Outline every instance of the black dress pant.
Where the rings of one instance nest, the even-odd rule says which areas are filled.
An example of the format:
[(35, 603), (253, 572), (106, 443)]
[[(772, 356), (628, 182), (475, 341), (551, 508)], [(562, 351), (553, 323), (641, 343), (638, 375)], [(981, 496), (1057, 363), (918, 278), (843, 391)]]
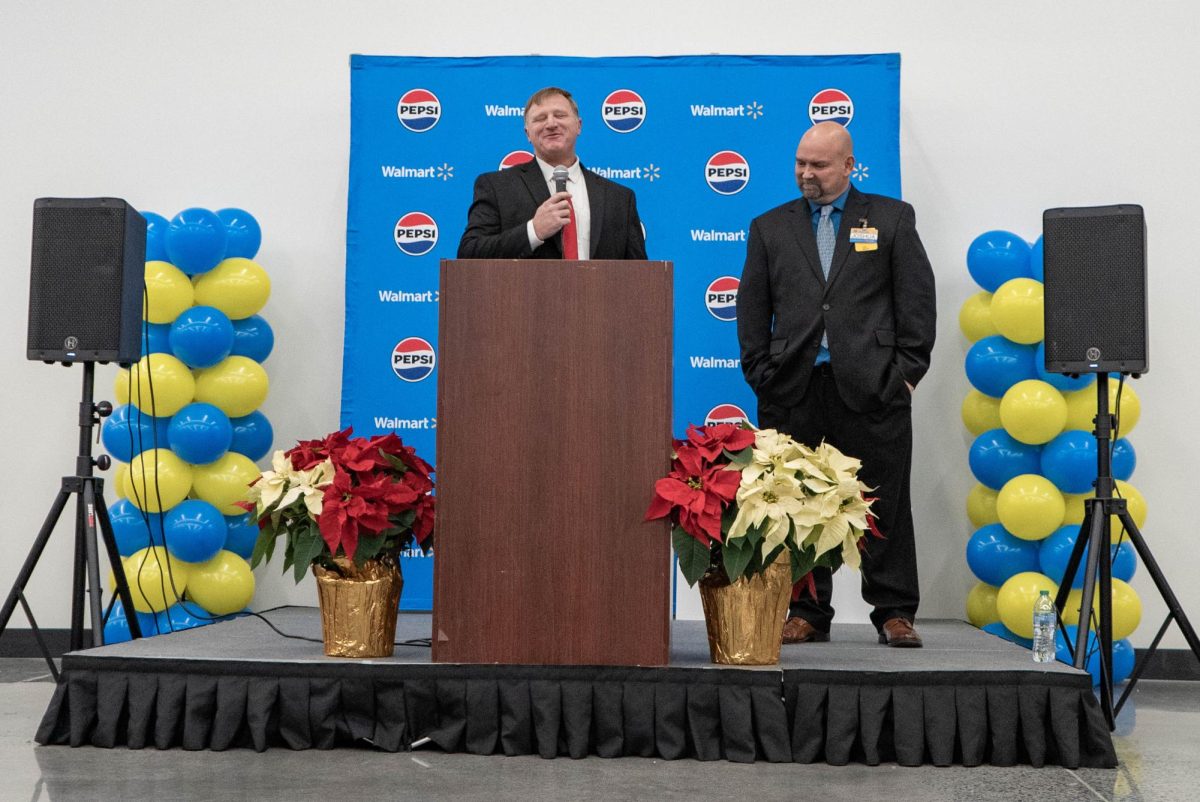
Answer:
[[(880, 410), (862, 413), (848, 409), (839, 394), (829, 365), (816, 366), (807, 390), (796, 405), (788, 408), (759, 401), (759, 427), (778, 429), (811, 448), (825, 440), (848, 456), (862, 460), (859, 480), (875, 490), (865, 494), (877, 499), (872, 506), (883, 539), (866, 532), (862, 568), (862, 598), (873, 607), (871, 619), (878, 630), (885, 621), (898, 616), (913, 621), (920, 601), (910, 495), (912, 441), (911, 406), (908, 398), (897, 399)], [(819, 630), (828, 632), (835, 612), (831, 605), (832, 571), (818, 567), (813, 573), (818, 598), (814, 600), (804, 591), (798, 601), (792, 602), (789, 615), (802, 617)]]

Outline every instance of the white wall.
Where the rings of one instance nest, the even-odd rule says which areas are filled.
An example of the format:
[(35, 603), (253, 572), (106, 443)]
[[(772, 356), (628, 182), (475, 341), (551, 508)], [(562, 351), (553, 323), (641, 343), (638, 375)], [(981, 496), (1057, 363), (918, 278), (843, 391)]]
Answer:
[[(3, 455), (0, 591), (8, 589), (63, 475), (73, 470), (80, 371), (24, 361), (31, 209), (35, 197), (115, 195), (168, 215), (187, 205), (251, 209), (265, 228), (260, 260), (274, 279), (274, 293), (265, 313), (276, 330), (278, 348), (268, 364), (273, 388), (265, 407), (282, 445), (337, 424), (341, 357), (350, 54), (464, 55), (537, 53), (593, 56), (707, 53), (823, 54), (901, 52), (903, 185), (937, 272), (941, 321), (933, 368), (917, 393), (914, 498), (926, 616), (960, 616), (972, 579), (965, 565), (968, 436), (959, 421), (959, 403), (967, 390), (956, 310), (975, 289), (965, 270), (965, 246), (984, 229), (1009, 228), (1033, 240), (1047, 206), (1135, 202), (1145, 207), (1151, 235), (1152, 372), (1136, 385), (1144, 415), (1133, 437), (1140, 460), (1134, 482), (1149, 500), (1148, 539), (1187, 611), (1200, 623), (1190, 472), (1199, 449), (1191, 414), (1200, 399), (1200, 385), (1190, 357), (1198, 342), (1194, 300), (1200, 295), (1193, 216), (1185, 201), (1196, 180), (1200, 111), (1193, 100), (1199, 11), (1190, 2), (889, 2), (829, 3), (595, 2), (538, 22), (546, 4), (529, 2), (352, 2), (311, 9), (299, 3), (7, 2), (0, 8), (0, 311), (0, 409)], [(42, 625), (67, 626), (71, 519), (67, 515), (28, 592)], [(293, 588), (274, 566), (260, 572), (256, 606), (313, 602), (310, 587)], [(1142, 570), (1134, 580), (1147, 612), (1134, 642), (1146, 645), (1166, 610)], [(106, 393), (114, 370), (105, 368), (99, 383)], [(1174, 629), (1164, 645), (1184, 646)]]

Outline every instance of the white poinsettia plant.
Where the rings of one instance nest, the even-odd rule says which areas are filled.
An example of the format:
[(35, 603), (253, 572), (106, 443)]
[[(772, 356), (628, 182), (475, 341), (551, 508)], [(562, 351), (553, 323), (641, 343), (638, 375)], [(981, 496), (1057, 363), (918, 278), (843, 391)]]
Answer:
[[(656, 496), (647, 518), (670, 517), (673, 522), (673, 542), (685, 578), (692, 585), (710, 571), (723, 572), (731, 581), (760, 573), (785, 551), (789, 553), (794, 581), (805, 579), (816, 565), (836, 569), (844, 562), (858, 569), (865, 532), (880, 536), (874, 524), (868, 487), (858, 480), (861, 462), (826, 442), (813, 449), (774, 429), (755, 430), (747, 424), (740, 427), (724, 424), (730, 431), (691, 427), (687, 441), (676, 441), (672, 474), (656, 483)], [(736, 484), (728, 472), (739, 472)]]

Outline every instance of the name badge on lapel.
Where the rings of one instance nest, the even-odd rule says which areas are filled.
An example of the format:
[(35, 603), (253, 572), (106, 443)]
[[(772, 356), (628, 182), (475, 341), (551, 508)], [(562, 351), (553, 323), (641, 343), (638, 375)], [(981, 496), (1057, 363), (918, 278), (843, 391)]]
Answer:
[(855, 247), (856, 252), (876, 251), (878, 247), (878, 230), (873, 227), (867, 227), (864, 219), (863, 226), (851, 228), (849, 240)]

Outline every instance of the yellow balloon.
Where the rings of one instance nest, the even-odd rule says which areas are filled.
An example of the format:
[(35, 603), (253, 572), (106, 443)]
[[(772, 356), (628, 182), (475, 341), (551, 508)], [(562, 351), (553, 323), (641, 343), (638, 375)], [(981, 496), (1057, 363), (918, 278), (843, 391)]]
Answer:
[[(1143, 530), (1148, 510), (1145, 498), (1137, 488), (1122, 480), (1115, 480), (1115, 497), (1125, 498), (1128, 511), (1139, 531)], [(1087, 501), (1095, 497), (1094, 493), (1074, 495), (1065, 495), (1066, 510), (1063, 524), (1082, 525)], [(1124, 525), (1116, 515), (1111, 515), (1110, 520), (1110, 539), (1112, 543), (1120, 542)]]
[(186, 498), (192, 486), (192, 468), (167, 448), (147, 450), (135, 456), (129, 464), (129, 469), (125, 479), (126, 495), (138, 509), (150, 512), (160, 512), (170, 509)]
[(1041, 341), (1044, 336), (1043, 297), (1044, 292), (1042, 283), (1032, 278), (1014, 278), (1001, 285), (995, 292), (990, 304), (991, 318), (999, 333), (1012, 341), (1024, 344), (1033, 344)]
[(969, 341), (974, 342), (985, 337), (994, 335), (999, 333), (991, 317), (990, 306), (993, 294), (985, 291), (981, 291), (971, 296), (965, 301), (960, 309), (958, 321), (961, 330)]
[(230, 451), (214, 462), (204, 465), (197, 465), (192, 468), (193, 478), (192, 489), (196, 497), (211, 504), (219, 509), (222, 515), (240, 515), (246, 513), (243, 508), (236, 506), (236, 502), (247, 500), (250, 484), (260, 477), (261, 472), (254, 462), (244, 455)]
[(172, 558), (166, 550), (160, 547), (146, 547), (123, 560), (126, 579), (129, 585), (135, 609), (143, 613), (160, 612), (178, 601), (182, 596), (189, 581), (190, 565)]
[(120, 368), (114, 380), (114, 395), (117, 405), (129, 404), (131, 381), (130, 370), (122, 368)]
[(1052, 598), (1056, 596), (1059, 588), (1055, 582), (1043, 574), (1035, 572), (1023, 572), (1015, 575), (1006, 581), (999, 589), (996, 603), (1000, 619), (1009, 630), (1022, 637), (1030, 639), (1033, 635), (1032, 614), (1034, 605), (1042, 590), (1047, 590)]
[(999, 416), (1005, 430), (1020, 442), (1037, 445), (1047, 443), (1062, 432), (1067, 418), (1067, 404), (1061, 392), (1047, 382), (1035, 379), (1028, 379), (1016, 383), (1006, 391), (999, 404)]
[(194, 292), (191, 280), (179, 269), (169, 263), (161, 261), (148, 261), (145, 266), (145, 291), (143, 309), (143, 316), (148, 322), (158, 324), (171, 324), (181, 312), (193, 305)]
[[(1093, 420), (1097, 411), (1097, 391), (1095, 385), (1082, 389), (1064, 394), (1068, 409), (1066, 428), (1093, 431), (1095, 427)], [(1117, 382), (1110, 379), (1108, 388), (1110, 413), (1120, 415), (1119, 432), (1114, 433), (1114, 438), (1128, 436), (1140, 419), (1140, 400), (1130, 383), (1126, 382), (1121, 394), (1119, 410), (1117, 400)]]
[[(1129, 584), (1115, 577), (1112, 581), (1112, 627), (1114, 640), (1120, 640), (1132, 634), (1140, 623), (1142, 612), (1142, 608), (1139, 596)], [(1079, 625), (1082, 606), (1082, 589), (1073, 589), (1069, 594), (1062, 613), (1064, 625)], [(1092, 608), (1094, 613), (1093, 624), (1099, 620), (1100, 607), (1099, 600), (1099, 584), (1097, 583)]]
[(240, 417), (248, 415), (262, 404), (269, 392), (269, 381), (266, 371), (258, 362), (243, 356), (231, 356), (214, 366), (200, 371), (196, 380), (195, 400), (215, 405), (230, 417)]
[(128, 498), (128, 492), (126, 486), (127, 477), (129, 472), (129, 466), (125, 463), (118, 463), (112, 482), (112, 486), (117, 498)]
[(172, 355), (163, 353), (154, 353), (143, 357), (131, 367), (133, 383), (131, 401), (141, 411), (156, 417), (169, 417), (193, 401), (195, 392), (195, 381), (190, 371), (184, 363)]
[(1065, 514), (1065, 503), (1061, 493), (1049, 480), (1039, 474), (1022, 474), (1008, 481), (999, 492), (997, 500), (997, 513), (1001, 524), (1013, 535), (1024, 540), (1042, 540), (1062, 525)]
[(1085, 504), (1086, 500), (1094, 497), (1094, 493), (1087, 493), (1083, 494), (1064, 494), (1065, 511), (1063, 525), (1078, 525), (1082, 524), (1085, 512)]
[(967, 499), (967, 513), (973, 527), (977, 529), (986, 525), (999, 522), (999, 518), (996, 507), (999, 492), (981, 484), (976, 484), (969, 493)]
[(255, 579), (248, 563), (235, 553), (223, 549), (212, 559), (204, 563), (192, 565), (187, 587), (188, 598), (210, 613), (217, 615), (227, 615), (244, 609), (252, 599), (255, 588)]
[(966, 611), (969, 623), (977, 627), (982, 627), (1000, 620), (1000, 616), (997, 609), (997, 600), (998, 588), (979, 581), (968, 594), (966, 602)]
[(962, 403), (961, 412), (963, 423), (972, 435), (976, 436), (993, 429), (1001, 428), (1000, 405), (1000, 399), (985, 395), (977, 390), (971, 389)]
[[(1147, 503), (1141, 492), (1127, 482), (1120, 480), (1115, 480), (1116, 490), (1114, 494), (1126, 500), (1127, 509), (1139, 531), (1144, 530), (1147, 514)], [(1111, 538), (1114, 543), (1119, 540), (1122, 528), (1119, 518), (1111, 515)]]
[(259, 312), (265, 304), (270, 294), (270, 280), (265, 270), (250, 259), (235, 257), (224, 260), (211, 270), (198, 276), (195, 285), (196, 304), (215, 307), (226, 314), (231, 320), (247, 318)]

